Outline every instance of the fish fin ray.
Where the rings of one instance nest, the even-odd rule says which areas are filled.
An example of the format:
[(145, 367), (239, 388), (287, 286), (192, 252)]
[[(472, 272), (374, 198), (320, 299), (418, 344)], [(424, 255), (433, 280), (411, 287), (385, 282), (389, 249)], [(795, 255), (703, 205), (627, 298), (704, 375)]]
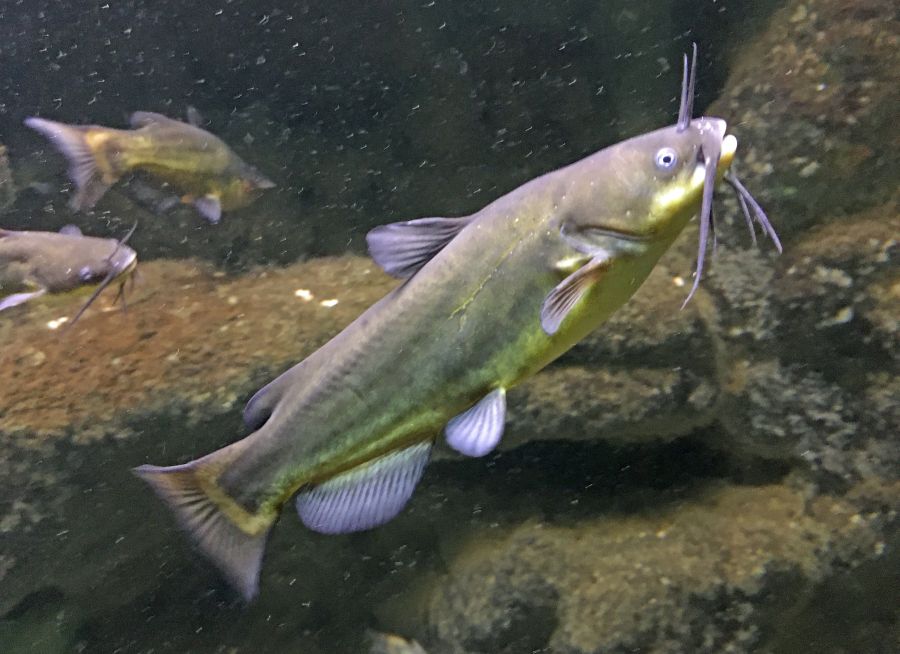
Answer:
[(248, 531), (232, 520), (206, 489), (211, 482), (204, 483), (207, 461), (219, 454), (221, 450), (208, 456), (186, 464), (168, 467), (145, 465), (134, 468), (135, 474), (148, 483), (159, 497), (172, 509), (181, 528), (188, 533), (199, 548), (216, 566), (235, 589), (239, 591), (247, 602), (258, 593), (259, 576), (268, 533), (276, 517), (261, 520)]
[(191, 125), (195, 127), (202, 127), (204, 122), (204, 118), (200, 111), (196, 107), (189, 105), (186, 110), (186, 114), (187, 122)]
[(608, 259), (604, 254), (593, 258), (586, 264), (568, 276), (553, 289), (544, 300), (541, 307), (541, 326), (548, 335), (555, 334), (566, 317), (578, 302), (596, 282), (606, 267)]
[(59, 233), (63, 235), (74, 236), (83, 236), (81, 229), (76, 225), (72, 224), (68, 224), (59, 229)]
[(472, 217), (453, 218), (433, 217), (382, 225), (371, 230), (366, 237), (370, 255), (381, 268), (391, 276), (403, 279), (413, 275), (451, 241), (464, 228), (472, 221)]
[(0, 311), (18, 306), (43, 295), (46, 291), (43, 289), (31, 292), (27, 292), (13, 293), (4, 297), (0, 302)]
[(129, 117), (129, 125), (134, 129), (139, 129), (147, 126), (180, 122), (156, 112), (142, 111), (138, 111), (132, 113)]
[(320, 533), (330, 534), (347, 533), (370, 529), (386, 523), (398, 515), (406, 505), (421, 478), (432, 448), (432, 441), (425, 441), (381, 456), (299, 493), (296, 499), (296, 507), (301, 520), (307, 527)]
[(207, 195), (193, 199), (193, 204), (197, 211), (212, 224), (216, 224), (221, 220), (222, 210), (219, 198), (213, 195)]
[(496, 447), (500, 441), (505, 427), (506, 407), (506, 394), (504, 388), (497, 388), (486, 395), (477, 403), (466, 411), (450, 420), (445, 428), (445, 435), (448, 445), (465, 456), (478, 457), (486, 455)]
[(96, 155), (84, 137), (90, 127), (69, 125), (36, 117), (30, 117), (25, 120), (25, 124), (48, 138), (51, 142), (65, 157), (69, 163), (68, 173), (77, 190), (70, 204), (76, 210), (83, 210), (92, 208), (111, 185), (101, 177), (97, 164)]

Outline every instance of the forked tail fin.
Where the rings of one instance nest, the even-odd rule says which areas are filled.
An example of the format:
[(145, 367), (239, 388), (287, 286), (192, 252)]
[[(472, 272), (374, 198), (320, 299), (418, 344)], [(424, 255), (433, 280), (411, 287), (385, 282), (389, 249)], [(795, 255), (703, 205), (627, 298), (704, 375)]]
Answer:
[(173, 510), (180, 525), (191, 537), (205, 555), (214, 562), (230, 583), (249, 601), (257, 594), (260, 571), (267, 537), (277, 515), (249, 513), (229, 496), (214, 481), (226, 463), (232, 460), (235, 444), (186, 464), (168, 467), (145, 465), (135, 468), (134, 472), (151, 486), (160, 498)]
[(77, 191), (71, 202), (72, 207), (77, 211), (89, 209), (95, 205), (115, 180), (105, 177), (98, 168), (97, 155), (91, 147), (86, 136), (90, 129), (101, 129), (94, 127), (68, 125), (36, 117), (30, 117), (25, 120), (26, 125), (47, 137), (66, 158), (69, 165), (68, 172), (71, 179), (75, 184)]

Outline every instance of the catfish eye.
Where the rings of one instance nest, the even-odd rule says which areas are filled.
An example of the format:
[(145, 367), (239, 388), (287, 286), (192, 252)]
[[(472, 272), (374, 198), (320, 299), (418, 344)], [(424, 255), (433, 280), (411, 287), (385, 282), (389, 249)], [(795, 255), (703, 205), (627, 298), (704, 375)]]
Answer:
[(661, 171), (667, 172), (672, 170), (678, 164), (678, 157), (677, 153), (673, 148), (667, 147), (663, 147), (656, 152), (655, 159), (655, 166)]

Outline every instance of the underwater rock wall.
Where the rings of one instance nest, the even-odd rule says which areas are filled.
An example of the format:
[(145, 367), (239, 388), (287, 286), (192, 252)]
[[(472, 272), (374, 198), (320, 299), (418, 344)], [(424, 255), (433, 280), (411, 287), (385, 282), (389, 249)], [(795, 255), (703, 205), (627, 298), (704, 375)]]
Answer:
[[(433, 654), (764, 652), (893, 652), (898, 639), (896, 589), (900, 462), (898, 214), (896, 140), (889, 109), (896, 106), (896, 24), (890, 2), (788, 1), (752, 46), (735, 53), (725, 89), (708, 113), (725, 115), (739, 138), (739, 169), (788, 238), (784, 256), (748, 249), (734, 202), (723, 201), (718, 252), (697, 296), (680, 312), (693, 265), (697, 240), (687, 233), (639, 293), (609, 324), (510, 396), (510, 416), (502, 452), (485, 460), (461, 460), (444, 451), (400, 519), (371, 533), (339, 537), (312, 535), (286, 514), (270, 543), (259, 602), (243, 608), (210, 568), (193, 556), (168, 515), (128, 468), (146, 462), (176, 464), (244, 435), (238, 411), (253, 391), (324, 342), (395, 285), (366, 258), (347, 256), (229, 275), (191, 260), (144, 263), (126, 315), (98, 306), (66, 335), (47, 324), (76, 310), (78, 301), (14, 309), (0, 320), (0, 641), (12, 651), (251, 651), (356, 652), (364, 625), (414, 636)], [(478, 149), (450, 137), (485, 127), (463, 111), (447, 114), (443, 102), (408, 118), (436, 140), (427, 178), (397, 171), (402, 190), (449, 196), (443, 209), (463, 211), (558, 162), (505, 167), (498, 155), (441, 186), (444, 167), (459, 170), (452, 156), (437, 165), (442, 150), (458, 146), (470, 161)], [(309, 145), (319, 189), (298, 194), (304, 209), (324, 202), (332, 213), (355, 212), (358, 242), (366, 222), (385, 222), (392, 209), (378, 172), (407, 170), (404, 157), (378, 168), (367, 153)], [(286, 262), (312, 251), (313, 236), (346, 239), (342, 229), (305, 230), (280, 208), (267, 224), (228, 220), (241, 270), (260, 260)], [(483, 103), (497, 108), (484, 125), (518, 125), (523, 133), (498, 139), (498, 147), (523, 154), (540, 141), (597, 144), (595, 125), (552, 126), (552, 113), (516, 116), (514, 96)], [(211, 253), (193, 215), (178, 213), (182, 231), (146, 214), (148, 248), (161, 257)], [(266, 124), (263, 133), (234, 129), (266, 143), (328, 141), (316, 130), (284, 132), (252, 102), (233, 121), (244, 126)], [(56, 226), (64, 199), (31, 195), (39, 220)], [(448, 81), (471, 59), (447, 48), (437, 69)], [(108, 215), (125, 224), (131, 204), (111, 194)], [(478, 194), (472, 181), (491, 166), (504, 169)], [(365, 194), (374, 194), (388, 210), (369, 216)], [(522, 136), (529, 121), (551, 124), (543, 134)], [(478, 86), (489, 97), (504, 85)], [(581, 117), (597, 108), (585, 98)]]
[[(359, 583), (385, 599), (383, 622), (450, 653), (519, 652), (526, 646), (581, 653), (636, 646), (645, 651), (750, 651), (784, 629), (768, 603), (803, 614), (807, 605), (794, 591), (813, 595), (845, 567), (886, 565), (900, 507), (897, 394), (891, 391), (896, 363), (896, 247), (897, 219), (893, 204), (809, 233), (773, 266), (760, 254), (722, 246), (713, 275), (685, 311), (679, 311), (691, 255), (679, 252), (662, 264), (625, 310), (570, 354), (510, 394), (510, 420), (495, 474), (488, 460), (438, 462), (404, 517), (371, 535), (330, 539), (282, 525), (297, 540), (290, 546), (276, 534), (264, 573), (259, 611), (284, 613), (292, 598), (317, 597), (316, 589), (345, 565), (357, 573), (336, 598), (315, 600), (334, 609)], [(130, 613), (149, 601), (162, 622), (177, 619), (151, 598), (178, 592), (199, 594), (216, 576), (192, 571), (186, 548), (164, 512), (127, 468), (149, 461), (174, 463), (206, 452), (244, 434), (236, 410), (257, 387), (319, 346), (394, 285), (369, 259), (348, 256), (228, 277), (192, 262), (157, 261), (144, 264), (127, 313), (93, 308), (67, 335), (48, 328), (48, 322), (77, 308), (77, 304), (26, 307), (2, 322), (3, 355), (0, 369), (1, 495), (9, 499), (0, 518), (3, 581), (0, 614), (26, 612), (39, 589), (65, 598), (74, 634), (110, 613)], [(409, 570), (374, 582), (359, 555), (389, 561), (405, 543), (442, 543), (432, 552), (415, 551)], [(693, 448), (698, 462), (680, 481), (652, 476)], [(874, 366), (867, 350), (848, 349), (845, 358), (816, 359), (815, 354), (861, 340), (883, 354)], [(610, 458), (612, 469), (597, 461), (581, 485), (566, 456)], [(333, 561), (295, 587), (299, 567), (322, 556), (326, 547)], [(545, 466), (569, 468), (566, 478), (530, 486), (527, 481)], [(128, 574), (128, 590), (98, 600), (91, 589), (119, 583)], [(410, 597), (427, 598), (428, 611), (411, 620)], [(446, 578), (415, 574), (420, 567), (447, 567)], [(231, 609), (220, 603), (210, 610), (224, 620)], [(487, 540), (484, 521), (498, 522)]]

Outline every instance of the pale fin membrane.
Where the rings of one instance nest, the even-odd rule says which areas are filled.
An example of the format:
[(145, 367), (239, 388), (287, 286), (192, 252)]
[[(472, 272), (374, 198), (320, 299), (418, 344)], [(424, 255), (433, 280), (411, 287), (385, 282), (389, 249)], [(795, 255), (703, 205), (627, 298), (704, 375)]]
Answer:
[(178, 122), (160, 113), (144, 111), (138, 111), (132, 113), (129, 117), (129, 124), (134, 129), (138, 129), (156, 124), (164, 124)]
[(216, 196), (210, 195), (197, 198), (192, 202), (197, 211), (212, 224), (216, 224), (221, 220), (222, 210), (220, 201)]
[(37, 291), (29, 292), (13, 293), (0, 300), (0, 311), (2, 311), (13, 307), (18, 306), (43, 295), (46, 291), (42, 289)]
[(84, 236), (81, 230), (77, 225), (69, 224), (62, 227), (59, 231), (60, 234), (70, 236)]
[(599, 279), (606, 267), (609, 258), (605, 256), (593, 257), (589, 262), (567, 277), (561, 282), (548, 294), (541, 307), (541, 325), (545, 333), (552, 336), (557, 332), (564, 319), (579, 301)]
[(370, 256), (385, 272), (394, 277), (404, 279), (413, 275), (451, 241), (464, 228), (472, 221), (471, 217), (455, 218), (433, 217), (382, 225), (371, 230), (366, 236)]
[[(248, 601), (258, 593), (259, 576), (267, 535), (276, 518), (247, 514), (252, 524), (240, 526), (229, 518), (220, 505), (208, 492), (208, 488), (215, 485), (208, 478), (207, 467), (221, 468), (221, 464), (214, 461), (220, 453), (229, 452), (230, 447), (183, 465), (164, 467), (145, 465), (135, 468), (134, 472), (151, 486), (160, 498), (173, 510), (180, 525), (192, 538), (202, 551), (218, 568), (232, 585)], [(215, 487), (226, 501), (231, 501), (222, 490)]]
[(296, 507), (301, 521), (309, 528), (319, 533), (330, 534), (348, 533), (370, 529), (386, 523), (398, 515), (407, 503), (422, 476), (432, 448), (432, 441), (425, 441), (404, 449), (392, 452), (365, 463), (298, 494), (296, 501)]
[(196, 107), (189, 105), (186, 110), (186, 114), (187, 122), (191, 125), (196, 127), (200, 127), (204, 124), (204, 119), (200, 111)]
[(57, 150), (65, 156), (69, 164), (68, 173), (70, 178), (75, 184), (77, 191), (70, 204), (74, 210), (84, 210), (93, 207), (111, 185), (102, 179), (98, 170), (94, 153), (86, 141), (84, 136), (89, 127), (68, 125), (35, 117), (30, 117), (25, 120), (25, 124), (48, 138)]
[(448, 444), (459, 453), (471, 457), (481, 457), (495, 449), (500, 441), (504, 430), (506, 414), (506, 394), (504, 388), (497, 388), (489, 393), (468, 410), (450, 420), (445, 428), (445, 436)]

